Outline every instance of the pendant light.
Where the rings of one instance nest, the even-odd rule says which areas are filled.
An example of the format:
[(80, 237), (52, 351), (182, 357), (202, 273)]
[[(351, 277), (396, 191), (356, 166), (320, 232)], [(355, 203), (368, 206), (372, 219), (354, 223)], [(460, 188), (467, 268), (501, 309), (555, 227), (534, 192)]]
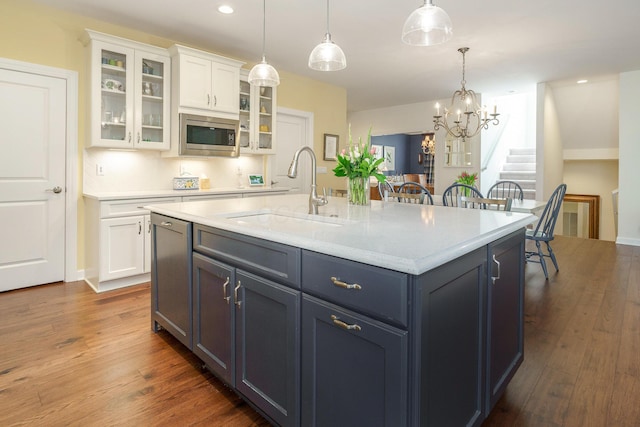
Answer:
[(249, 73), (248, 80), (249, 84), (256, 86), (274, 87), (279, 85), (280, 81), (279, 74), (275, 68), (267, 63), (265, 58), (266, 22), (266, 0), (263, 0), (263, 42), (262, 61), (254, 66)]
[(443, 43), (450, 39), (452, 35), (452, 25), (451, 20), (445, 11), (439, 7), (434, 5), (432, 0), (425, 0), (424, 5), (413, 12), (406, 20), (402, 32), (402, 41), (407, 44), (418, 46), (429, 46)]
[(309, 68), (320, 71), (335, 71), (344, 69), (346, 66), (346, 58), (344, 53), (341, 48), (332, 41), (329, 29), (329, 0), (327, 0), (327, 30), (323, 41), (313, 49), (309, 57), (308, 64)]

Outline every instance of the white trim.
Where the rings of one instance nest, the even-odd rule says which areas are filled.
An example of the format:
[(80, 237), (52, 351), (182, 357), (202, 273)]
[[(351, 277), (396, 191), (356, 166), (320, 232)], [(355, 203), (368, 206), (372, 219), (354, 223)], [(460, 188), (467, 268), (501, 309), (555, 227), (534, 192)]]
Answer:
[(616, 242), (614, 243), (619, 244), (635, 246), (639, 246), (640, 248), (640, 239), (632, 238), (621, 237), (617, 237)]
[(65, 197), (65, 265), (64, 282), (80, 280), (77, 264), (77, 242), (78, 214), (77, 210), (78, 186), (78, 73), (74, 71), (24, 62), (0, 57), (0, 67), (12, 70), (62, 79), (66, 81), (66, 95), (67, 99), (66, 110), (67, 121), (66, 128), (66, 171), (65, 184), (66, 188)]
[(619, 148), (593, 148), (591, 149), (567, 149), (563, 150), (563, 160), (619, 160)]

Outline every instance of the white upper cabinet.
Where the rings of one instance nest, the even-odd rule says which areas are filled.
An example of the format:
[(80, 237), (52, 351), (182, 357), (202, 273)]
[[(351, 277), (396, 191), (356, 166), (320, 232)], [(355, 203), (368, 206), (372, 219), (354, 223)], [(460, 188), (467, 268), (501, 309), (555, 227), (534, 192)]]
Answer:
[(276, 150), (275, 126), (276, 122), (276, 97), (277, 91), (275, 87), (261, 87), (248, 84), (248, 71), (243, 69), (240, 73), (239, 98), (240, 116), (240, 140), (241, 154), (275, 154)]
[(168, 52), (164, 49), (92, 31), (87, 29), (85, 41), (89, 52), (89, 119), (87, 147), (96, 147), (136, 149), (168, 150), (170, 146), (170, 58)]
[(174, 113), (188, 113), (234, 119), (238, 119), (239, 107), (238, 102), (239, 90), (238, 86), (240, 67), (245, 63), (238, 61), (175, 44), (169, 49), (173, 62), (173, 86), (174, 104), (178, 107), (173, 109)]

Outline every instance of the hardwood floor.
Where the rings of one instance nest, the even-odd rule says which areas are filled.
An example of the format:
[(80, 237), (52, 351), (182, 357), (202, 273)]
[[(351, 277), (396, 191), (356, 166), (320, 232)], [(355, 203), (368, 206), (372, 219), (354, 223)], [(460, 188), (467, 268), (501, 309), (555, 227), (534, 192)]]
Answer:
[[(264, 426), (269, 423), (208, 372), (200, 370), (200, 361), (166, 332), (155, 334), (150, 330), (148, 284), (96, 295), (84, 282), (47, 285), (0, 294), (0, 425), (56, 426), (69, 425), (95, 426), (115, 425), (132, 426), (163, 425)], [(561, 270), (557, 275), (550, 264), (550, 281), (545, 281), (539, 264), (526, 265), (526, 293), (525, 360), (484, 426), (640, 426), (640, 247), (617, 246), (610, 242), (558, 236), (554, 244)]]
[(496, 426), (605, 426), (636, 427), (640, 425), (640, 247), (624, 246), (604, 241), (557, 236), (552, 244), (561, 270), (557, 274), (549, 261), (550, 280), (546, 283), (539, 264), (527, 264), (525, 271), (525, 354), (524, 361), (483, 427)]

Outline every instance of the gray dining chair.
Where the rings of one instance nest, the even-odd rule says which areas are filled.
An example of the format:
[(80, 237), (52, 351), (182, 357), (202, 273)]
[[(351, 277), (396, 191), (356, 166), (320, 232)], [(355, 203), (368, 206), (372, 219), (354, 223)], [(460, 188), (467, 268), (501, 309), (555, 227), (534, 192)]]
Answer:
[(486, 196), (489, 198), (500, 199), (504, 199), (509, 198), (516, 199), (522, 201), (524, 198), (524, 193), (522, 187), (518, 183), (513, 181), (503, 180), (504, 181), (499, 181), (492, 185), (489, 189)]
[[(550, 243), (554, 238), (554, 230), (555, 226), (567, 187), (566, 184), (560, 184), (554, 191), (549, 199), (539, 220), (534, 229), (526, 230), (526, 239), (535, 242), (537, 251), (525, 251), (526, 259), (527, 262), (536, 262), (541, 264), (546, 280), (548, 280), (548, 271), (544, 257), (550, 257), (557, 271), (559, 271), (559, 267), (554, 253), (551, 247)], [(544, 253), (541, 246), (541, 242), (545, 242), (547, 249), (547, 254)]]
[(383, 181), (385, 182), (378, 182), (378, 190), (380, 197), (381, 200), (386, 200), (385, 196), (394, 192), (394, 188), (393, 187), (388, 181)]
[(477, 197), (482, 198), (484, 197), (481, 192), (474, 187), (465, 184), (457, 183), (453, 183), (444, 191), (442, 197), (444, 207), (445, 206), (458, 207), (458, 196)]
[(398, 199), (399, 202), (434, 205), (432, 196), (427, 188), (417, 182), (404, 182), (399, 188), (397, 192), (393, 194), (393, 197)]
[(460, 196), (460, 202), (458, 207), (474, 208), (479, 209), (492, 210), (511, 211), (512, 202), (511, 198), (498, 199), (474, 197)]

